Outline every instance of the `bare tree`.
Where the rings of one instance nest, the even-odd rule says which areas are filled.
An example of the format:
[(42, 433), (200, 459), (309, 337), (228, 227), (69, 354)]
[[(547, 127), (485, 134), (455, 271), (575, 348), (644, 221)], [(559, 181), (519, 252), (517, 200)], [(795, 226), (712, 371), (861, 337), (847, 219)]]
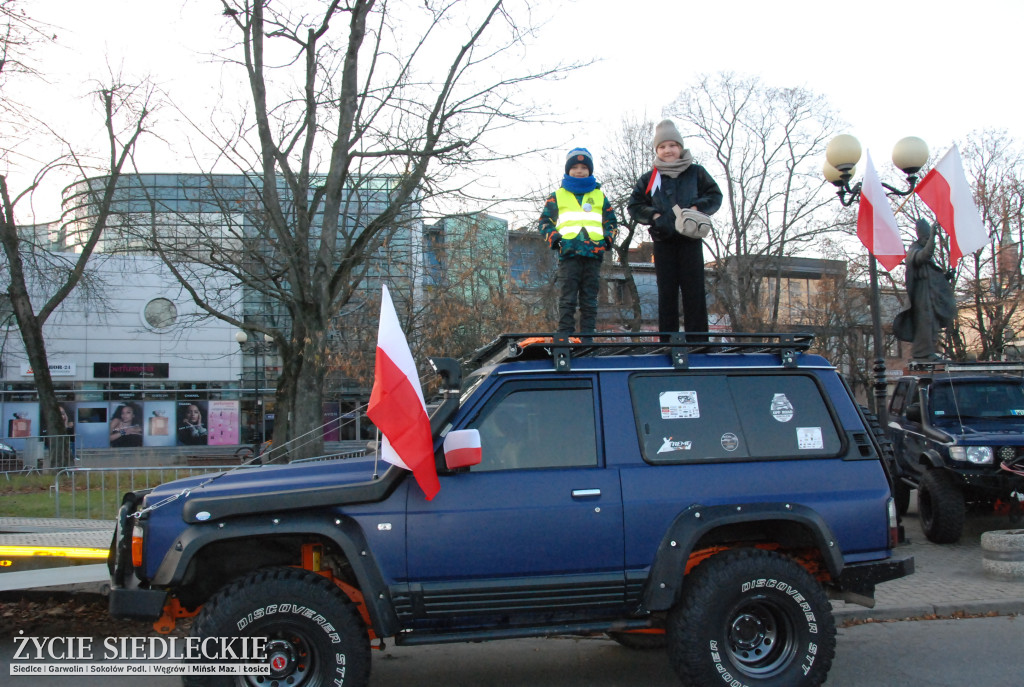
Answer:
[[(687, 144), (720, 185), (726, 200), (714, 219), (716, 231), (704, 241), (716, 264), (716, 282), (711, 286), (715, 301), (729, 316), (734, 330), (774, 330), (779, 320), (779, 279), (769, 280), (780, 258), (810, 247), (817, 238), (835, 229), (832, 213), (818, 213), (831, 202), (820, 173), (820, 162), (827, 142), (836, 127), (836, 116), (824, 98), (803, 88), (772, 88), (755, 78), (725, 73), (702, 77), (685, 89), (667, 109), (666, 114), (680, 120)], [(774, 292), (762, 293), (765, 285), (774, 285)]]
[(642, 330), (642, 314), (640, 298), (629, 259), (629, 251), (634, 241), (638, 243), (647, 237), (647, 233), (626, 211), (633, 187), (642, 174), (652, 169), (654, 157), (652, 143), (653, 122), (627, 115), (622, 120), (608, 148), (606, 159), (607, 172), (604, 176), (603, 190), (616, 214), (619, 230), (613, 247), (616, 257), (622, 268), (625, 286), (631, 306), (629, 314), (623, 313), (623, 325), (633, 332)]
[[(253, 204), (239, 197), (234, 215), (221, 213), (214, 231), (198, 217), (186, 250), (177, 250), (155, 231), (156, 248), (201, 309), (227, 322), (272, 336), (283, 361), (277, 391), (276, 443), (281, 444), (318, 426), (330, 357), (326, 338), (333, 318), (363, 307), (366, 279), (380, 279), (389, 261), (417, 261), (417, 232), (422, 204), (450, 192), (465, 192), (471, 166), (499, 156), (488, 144), (488, 135), (537, 116), (532, 107), (516, 100), (527, 82), (556, 74), (564, 68), (541, 71), (520, 70), (522, 48), (530, 32), (528, 3), (470, 1), (328, 0), (303, 4), (301, 11), (269, 0), (222, 0), (223, 13), (238, 38), (236, 64), (245, 72), (249, 93), (248, 114), (234, 121), (232, 129), (201, 126), (229, 162), (246, 175)], [(274, 317), (239, 317), (236, 299), (206, 289), (204, 278), (212, 271), (233, 276)], [(392, 286), (397, 298), (412, 293), (415, 284), (407, 278)], [(315, 441), (300, 450), (310, 456), (322, 447)]]
[[(151, 108), (152, 90), (114, 80), (112, 85), (98, 89), (95, 94), (101, 104), (109, 146), (105, 182), (90, 190), (96, 212), (79, 241), (79, 251), (74, 257), (50, 252), (44, 227), (18, 227), (17, 204), (28, 200), (49, 173), (61, 167), (71, 167), (84, 174), (89, 163), (72, 150), (63, 157), (42, 167), (29, 186), (15, 193), (9, 188), (7, 174), (0, 174), (0, 242), (7, 273), (7, 296), (22, 339), (38, 392), (43, 425), (48, 436), (63, 435), (66, 430), (58, 405), (49, 369), (43, 327), (50, 316), (83, 280), (88, 262), (106, 226), (117, 182), (147, 126)], [(51, 466), (65, 465), (70, 458), (69, 451), (50, 451)], [(42, 301), (38, 306), (33, 302), (33, 296)]]
[(953, 331), (947, 331), (947, 345), (963, 356), (970, 350), (984, 360), (998, 360), (1012, 341), (1023, 338), (1024, 324), (1021, 244), (1024, 239), (1024, 153), (1018, 143), (1005, 131), (984, 130), (970, 134), (960, 145), (967, 174), (974, 190), (974, 197), (984, 225), (990, 236), (990, 247), (963, 259), (957, 277), (957, 289), (960, 302), (970, 306), (962, 309)]

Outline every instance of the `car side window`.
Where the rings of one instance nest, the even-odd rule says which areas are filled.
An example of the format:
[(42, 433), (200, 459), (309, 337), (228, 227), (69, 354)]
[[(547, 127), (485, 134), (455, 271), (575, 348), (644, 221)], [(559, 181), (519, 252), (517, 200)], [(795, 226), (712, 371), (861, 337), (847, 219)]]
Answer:
[(650, 462), (689, 462), (722, 460), (821, 457), (837, 456), (843, 448), (842, 437), (818, 385), (810, 375), (771, 375), (749, 374), (723, 375), (638, 374), (631, 377), (630, 384), (635, 417), (645, 459)]
[(910, 383), (904, 380), (898, 383), (892, 397), (890, 405), (890, 409), (892, 413), (898, 415), (903, 413), (906, 402), (907, 393)]
[(482, 459), (480, 464), (472, 468), (471, 472), (548, 468), (598, 466), (594, 396), (591, 384), (587, 381), (573, 387), (529, 388), (512, 383), (488, 403), (468, 427), (480, 430)]

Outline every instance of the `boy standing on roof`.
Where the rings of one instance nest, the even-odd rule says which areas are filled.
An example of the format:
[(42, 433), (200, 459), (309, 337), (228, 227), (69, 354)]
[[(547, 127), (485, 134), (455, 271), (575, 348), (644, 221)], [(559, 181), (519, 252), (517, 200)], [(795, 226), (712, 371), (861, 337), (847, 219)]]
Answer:
[(601, 263), (605, 251), (611, 248), (617, 225), (614, 212), (593, 175), (593, 157), (586, 148), (576, 148), (568, 152), (562, 186), (548, 197), (538, 223), (539, 231), (548, 241), (551, 248), (559, 251), (559, 264), (557, 278), (559, 289), (559, 316), (557, 332), (569, 334), (575, 331), (575, 313), (578, 302), (580, 313), (579, 331), (583, 333), (596, 332), (598, 290)]

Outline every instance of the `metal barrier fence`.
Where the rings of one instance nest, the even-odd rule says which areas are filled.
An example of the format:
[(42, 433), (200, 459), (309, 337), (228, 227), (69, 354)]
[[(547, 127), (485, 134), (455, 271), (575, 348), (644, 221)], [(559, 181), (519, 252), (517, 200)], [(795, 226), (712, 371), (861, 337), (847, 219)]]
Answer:
[[(54, 474), (54, 481), (51, 490), (55, 505), (55, 518), (115, 519), (124, 493), (154, 487), (180, 478), (235, 469), (258, 469), (262, 467), (258, 462), (251, 465), (175, 465), (144, 467), (71, 467), (61, 469)], [(365, 455), (365, 449), (331, 454), (292, 461), (292, 464), (346, 459)]]
[[(154, 487), (180, 478), (240, 468), (238, 465), (204, 465), (200, 466), (164, 466), (152, 467), (98, 468), (79, 467), (60, 469), (54, 476), (54, 482), (51, 489), (55, 504), (55, 518), (116, 519), (123, 493)], [(240, 466), (244, 469), (256, 469), (261, 466)]]
[(56, 435), (54, 436), (29, 436), (4, 439), (2, 443), (4, 447), (0, 449), (0, 472), (9, 478), (11, 474), (30, 474), (48, 468), (50, 456), (72, 462), (75, 458), (75, 435)]

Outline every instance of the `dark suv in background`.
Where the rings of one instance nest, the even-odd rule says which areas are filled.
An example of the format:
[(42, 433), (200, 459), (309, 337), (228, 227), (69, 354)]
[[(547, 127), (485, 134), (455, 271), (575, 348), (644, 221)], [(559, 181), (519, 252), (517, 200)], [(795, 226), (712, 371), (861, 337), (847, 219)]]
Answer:
[(911, 489), (918, 489), (918, 505), (923, 529), (929, 540), (938, 543), (952, 543), (960, 540), (967, 510), (1000, 508), (1019, 518), (1024, 491), (1024, 363), (955, 363), (911, 363), (910, 374), (898, 382), (889, 405), (889, 433), (893, 446), (898, 477), (895, 487), (896, 502), (901, 514), (907, 511)]

